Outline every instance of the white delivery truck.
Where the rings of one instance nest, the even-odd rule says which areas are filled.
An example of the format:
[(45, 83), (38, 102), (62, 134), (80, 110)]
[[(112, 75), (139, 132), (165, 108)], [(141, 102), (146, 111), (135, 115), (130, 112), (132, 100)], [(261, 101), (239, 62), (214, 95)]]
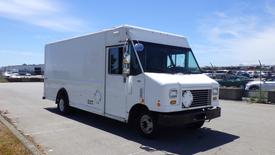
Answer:
[(219, 84), (202, 73), (186, 38), (182, 36), (126, 25), (117, 27), (87, 35), (47, 44), (45, 47), (45, 66), (44, 99), (52, 100), (56, 102), (58, 109), (62, 114), (67, 114), (71, 107), (80, 109), (117, 120), (124, 122), (130, 122), (134, 124), (140, 133), (146, 137), (152, 137), (156, 135), (158, 130), (159, 125), (187, 125), (192, 129), (200, 128), (206, 120), (210, 120), (220, 116), (220, 111), (218, 98), (219, 90)]

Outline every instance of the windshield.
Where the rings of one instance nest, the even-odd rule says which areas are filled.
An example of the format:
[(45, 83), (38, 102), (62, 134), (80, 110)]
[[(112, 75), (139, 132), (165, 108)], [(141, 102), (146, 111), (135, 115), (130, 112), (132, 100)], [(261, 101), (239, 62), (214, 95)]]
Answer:
[(189, 74), (194, 74), (201, 73), (200, 69), (194, 56), (191, 49), (187, 48), (172, 46), (158, 44), (145, 42), (138, 42), (143, 44), (145, 46), (144, 47), (143, 51), (139, 51), (137, 52), (144, 70), (144, 72), (165, 73), (169, 73), (174, 74), (178, 73)]

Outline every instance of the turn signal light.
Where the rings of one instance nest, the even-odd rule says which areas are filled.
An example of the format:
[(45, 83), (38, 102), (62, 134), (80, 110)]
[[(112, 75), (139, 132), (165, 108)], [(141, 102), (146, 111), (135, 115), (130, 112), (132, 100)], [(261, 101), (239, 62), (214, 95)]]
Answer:
[(146, 104), (144, 102), (144, 98), (141, 98), (140, 100), (141, 104)]
[(160, 108), (160, 100), (158, 100), (156, 104), (158, 108), (159, 106)]
[(176, 104), (176, 100), (171, 100), (170, 103), (171, 105), (175, 105)]

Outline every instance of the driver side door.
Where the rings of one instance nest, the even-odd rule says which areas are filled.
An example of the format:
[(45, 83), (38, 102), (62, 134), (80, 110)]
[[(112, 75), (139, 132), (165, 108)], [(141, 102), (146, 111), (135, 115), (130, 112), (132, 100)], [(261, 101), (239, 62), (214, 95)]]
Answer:
[(113, 117), (117, 117), (122, 120), (125, 119), (126, 113), (126, 107), (127, 89), (125, 81), (124, 83), (124, 78), (122, 74), (122, 69), (123, 69), (122, 65), (123, 57), (123, 46), (116, 46), (114, 47), (110, 47), (106, 48), (106, 63), (107, 61), (106, 70), (106, 80), (105, 84), (106, 90), (105, 114), (110, 116)]

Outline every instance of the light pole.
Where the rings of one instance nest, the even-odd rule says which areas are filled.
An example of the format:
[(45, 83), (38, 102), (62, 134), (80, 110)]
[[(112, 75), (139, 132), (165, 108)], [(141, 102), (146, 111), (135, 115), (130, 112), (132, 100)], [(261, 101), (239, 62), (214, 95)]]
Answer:
[(212, 78), (214, 78), (214, 68), (211, 62), (210, 63), (212, 70)]
[(262, 80), (262, 65), (260, 60), (258, 60), (260, 65), (260, 102), (262, 99), (262, 82), (261, 84)]

